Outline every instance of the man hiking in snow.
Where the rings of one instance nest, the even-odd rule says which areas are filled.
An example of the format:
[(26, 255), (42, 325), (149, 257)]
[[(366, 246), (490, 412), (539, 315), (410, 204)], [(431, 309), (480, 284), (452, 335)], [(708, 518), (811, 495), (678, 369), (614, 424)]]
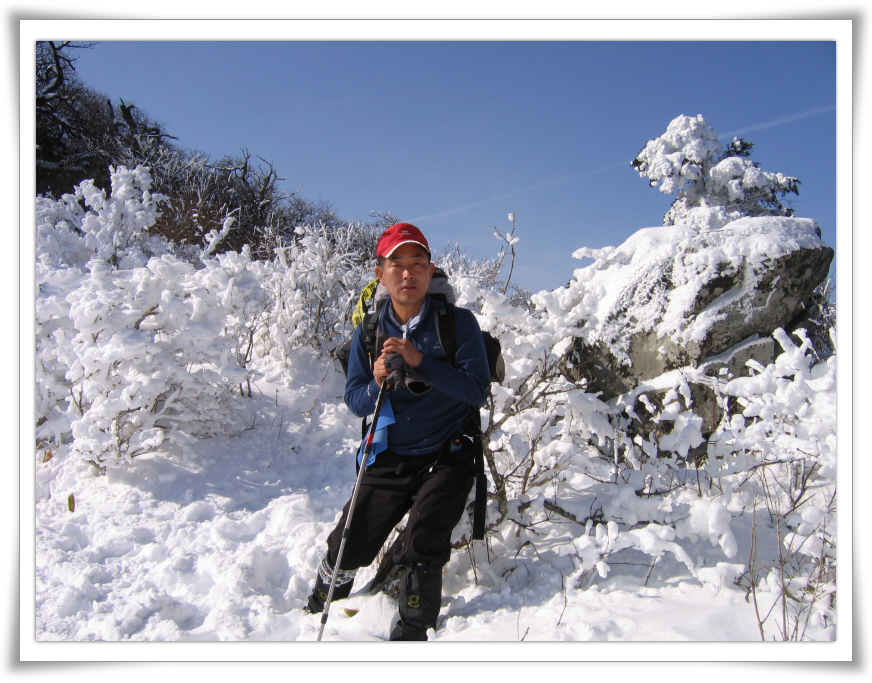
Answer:
[[(482, 333), (472, 312), (455, 307), (456, 348), (453, 366), (446, 360), (436, 316), (446, 313), (444, 303), (427, 295), (434, 269), (427, 240), (416, 226), (401, 222), (388, 228), (377, 243), (375, 273), (390, 297), (382, 309), (377, 326), (375, 360), (371, 367), (363, 339), (363, 324), (356, 326), (348, 364), (345, 403), (358, 418), (373, 414), (379, 389), (393, 371), (385, 367), (385, 359), (403, 357), (403, 375), (387, 396), (394, 421), (387, 429), (387, 447), (376, 454), (363, 474), (334, 589), (333, 600), (348, 597), (356, 570), (372, 563), (393, 528), (409, 513), (408, 521), (402, 533), (402, 544), (392, 559), (402, 570), (399, 598), (399, 619), (391, 633), (390, 640), (427, 640), (427, 628), (435, 628), (441, 600), (442, 568), (449, 558), (451, 533), (462, 515), (474, 476), (471, 440), (463, 436), (460, 427), (472, 407), (481, 407), (486, 399), (490, 375)], [(308, 606), (310, 613), (323, 612), (351, 501), (328, 539), (328, 552), (322, 561)]]

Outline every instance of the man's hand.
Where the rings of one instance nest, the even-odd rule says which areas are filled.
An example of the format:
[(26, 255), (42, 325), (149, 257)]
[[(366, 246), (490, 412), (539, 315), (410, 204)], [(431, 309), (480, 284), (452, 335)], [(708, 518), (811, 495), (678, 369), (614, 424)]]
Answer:
[(382, 355), (394, 353), (400, 353), (408, 366), (412, 368), (417, 368), (423, 360), (423, 353), (419, 351), (410, 339), (402, 339), (391, 337), (385, 341), (383, 346)]
[(373, 372), (374, 378), (378, 385), (381, 387), (385, 379), (393, 372), (385, 367), (386, 354), (382, 353), (376, 360), (373, 366)]
[(388, 356), (394, 353), (399, 353), (403, 358), (405, 364), (412, 368), (418, 367), (423, 359), (423, 355), (414, 345), (410, 340), (391, 337), (386, 340), (382, 348), (382, 352), (375, 362), (373, 369), (374, 378), (380, 387), (393, 370), (385, 367), (385, 361)]

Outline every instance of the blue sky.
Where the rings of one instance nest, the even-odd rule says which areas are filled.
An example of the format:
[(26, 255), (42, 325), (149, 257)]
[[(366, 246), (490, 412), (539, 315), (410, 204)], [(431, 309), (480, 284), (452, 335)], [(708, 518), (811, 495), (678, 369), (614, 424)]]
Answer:
[(826, 242), (836, 248), (836, 43), (831, 41), (601, 41), (425, 41), (103, 42), (80, 54), (76, 69), (87, 85), (136, 105), (164, 124), (180, 145), (218, 157), (245, 149), (273, 163), (290, 191), (299, 188), (304, 198), (329, 200), (344, 219), (368, 219), (370, 211), (389, 211), (420, 226), (436, 251), (456, 242), (472, 256), (495, 255), (500, 248), (492, 229), (510, 230), (507, 213), (515, 213), (518, 259), (512, 281), (535, 291), (562, 286), (581, 263), (570, 256), (577, 248), (617, 245), (640, 228), (659, 225), (673, 198), (651, 188), (629, 165), (634, 156), (676, 116), (702, 114), (725, 142), (737, 134), (756, 144), (752, 157), (763, 169), (800, 178), (800, 195), (790, 201), (797, 214), (818, 220)]

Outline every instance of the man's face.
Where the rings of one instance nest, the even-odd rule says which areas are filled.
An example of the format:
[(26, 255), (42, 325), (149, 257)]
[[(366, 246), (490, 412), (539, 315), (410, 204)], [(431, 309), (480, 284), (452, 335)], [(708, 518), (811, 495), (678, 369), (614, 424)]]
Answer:
[(375, 272), (379, 280), (387, 289), (395, 306), (421, 306), (427, 294), (431, 278), (436, 264), (430, 263), (428, 254), (422, 246), (414, 243), (406, 243), (397, 248), (390, 256), (385, 259), (383, 266), (377, 266)]

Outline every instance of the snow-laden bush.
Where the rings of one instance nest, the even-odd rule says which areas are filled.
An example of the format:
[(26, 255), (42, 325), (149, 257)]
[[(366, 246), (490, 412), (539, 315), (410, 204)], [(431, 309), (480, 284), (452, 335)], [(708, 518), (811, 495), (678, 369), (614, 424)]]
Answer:
[(232, 253), (204, 261), (199, 269), (168, 254), (149, 257), (144, 248), (160, 243), (147, 238), (158, 212), (154, 198), (150, 195), (147, 169), (112, 169), (113, 189), (108, 199), (87, 181), (57, 201), (38, 198), (37, 299), (37, 439), (59, 442), (72, 437), (74, 449), (100, 467), (117, 464), (160, 446), (167, 439), (184, 447), (188, 439), (232, 429), (235, 421), (229, 405), (234, 387), (248, 376), (239, 360), (240, 342), (263, 297), (246, 254)]
[[(710, 451), (737, 490), (741, 490), (747, 503), (759, 505), (767, 512), (774, 531), (775, 557), (754, 553), (749, 559), (749, 571), (745, 583), (753, 594), (761, 631), (773, 612), (779, 639), (802, 640), (809, 628), (824, 629), (833, 622), (836, 591), (836, 356), (816, 364), (812, 343), (802, 329), (797, 332), (802, 342), (798, 345), (780, 329), (773, 335), (785, 351), (769, 366), (756, 365), (752, 377), (732, 379), (723, 386), (725, 417), (720, 428), (710, 439)], [(758, 532), (755, 524), (754, 535), (756, 547)], [(751, 479), (744, 472), (753, 472)]]
[(236, 353), (238, 339), (234, 331), (246, 324), (251, 301), (257, 301), (258, 284), (246, 267), (248, 260), (233, 252), (210, 261), (201, 270), (169, 256), (150, 259), (144, 267), (120, 271), (97, 259), (89, 262), (89, 273), (67, 297), (71, 330), (66, 330), (55, 351), (56, 362), (66, 368), (65, 380), (70, 384), (67, 411), (75, 450), (99, 465), (118, 463), (160, 446), (166, 438), (183, 447), (190, 437), (204, 437), (234, 426), (233, 389), (249, 375), (238, 363)]
[(36, 251), (37, 261), (47, 267), (70, 266), (82, 266), (94, 257), (120, 267), (142, 265), (144, 259), (143, 246), (150, 236), (149, 231), (159, 215), (160, 206), (167, 198), (159, 194), (152, 196), (150, 189), (152, 181), (147, 168), (140, 166), (132, 169), (110, 166), (111, 190), (109, 197), (90, 180), (81, 182), (72, 194), (65, 194), (58, 200), (39, 196), (36, 201)]
[(48, 197), (36, 197), (36, 393), (37, 437), (58, 440), (70, 432), (70, 419), (65, 406), (72, 401), (71, 384), (65, 376), (69, 368), (61, 358), (69, 355), (64, 349), (77, 333), (70, 316), (70, 304), (66, 296), (78, 287), (87, 272), (86, 264), (93, 259), (116, 265), (142, 264), (148, 259), (142, 248), (147, 245), (160, 252), (158, 241), (151, 239), (148, 230), (159, 214), (159, 206), (165, 198), (150, 193), (151, 179), (147, 168), (110, 168), (111, 190), (109, 198), (90, 181), (81, 182), (73, 191), (57, 200)]
[(349, 317), (357, 290), (371, 275), (371, 256), (377, 236), (371, 224), (298, 226), (292, 244), (278, 247), (273, 261), (252, 261), (247, 248), (214, 256), (212, 247), (223, 237), (216, 231), (196, 259), (180, 260), (149, 229), (158, 215), (156, 199), (150, 195), (148, 169), (112, 169), (113, 189), (108, 198), (87, 181), (59, 200), (37, 199), (37, 439), (56, 443), (72, 439), (75, 450), (100, 467), (117, 464), (169, 442), (184, 448), (189, 439), (220, 433), (238, 426), (231, 403), (239, 384), (251, 392), (250, 379), (255, 367), (287, 366), (290, 352), (306, 344), (324, 352), (343, 334), (350, 333)]
[(441, 269), (453, 280), (460, 278), (468, 278), (474, 281), (479, 288), (486, 288), (493, 287), (499, 276), (500, 266), (499, 262), (486, 256), (476, 259), (471, 257), (456, 244), (453, 249), (445, 248), (434, 260), (437, 266)]
[(250, 267), (267, 296), (253, 333), (251, 359), (262, 365), (277, 362), (283, 366), (289, 361), (291, 351), (305, 345), (310, 346), (323, 353), (333, 350), (342, 338), (351, 334), (351, 314), (362, 286), (375, 277), (373, 272), (375, 244), (378, 236), (372, 225), (354, 221), (337, 226), (302, 225), (295, 228), (295, 240), (290, 244), (277, 246), (274, 260), (253, 262)]
[[(760, 462), (789, 466), (802, 462), (830, 480), (835, 477), (836, 437), (835, 429), (836, 417), (835, 389), (836, 383), (836, 360), (834, 356), (822, 363), (813, 364), (812, 345), (803, 328), (796, 331), (802, 342), (798, 345), (781, 329), (773, 334), (783, 350), (774, 363), (766, 366), (749, 360), (752, 376), (732, 379), (723, 386), (725, 419), (710, 439), (710, 453), (716, 460), (737, 453), (754, 453)], [(785, 490), (793, 507), (804, 497), (805, 489), (796, 490), (790, 485)], [(797, 483), (795, 477), (787, 477), (790, 482)]]
[[(694, 368), (686, 368), (643, 385), (613, 403), (624, 414), (611, 416), (616, 433), (631, 420), (641, 420), (645, 431), (657, 424), (666, 426), (658, 436), (652, 428), (648, 436), (622, 441), (622, 451), (615, 447), (613, 464), (601, 469), (602, 482), (594, 488), (603, 502), (604, 518), (620, 525), (612, 548), (632, 548), (655, 556), (665, 549), (633, 535), (640, 529), (652, 529), (661, 540), (663, 525), (672, 528), (667, 540), (675, 542), (670, 549), (700, 580), (705, 580), (700, 568), (683, 558), (682, 545), (704, 540), (721, 547), (726, 560), (738, 560), (735, 525), (754, 526), (758, 509), (765, 520), (774, 519), (774, 555), (752, 554), (737, 575), (757, 597), (768, 593), (769, 607), (779, 601), (785, 608), (778, 618), (778, 629), (784, 637), (796, 638), (811, 623), (820, 628), (832, 614), (835, 585), (835, 469), (836, 450), (835, 357), (816, 364), (813, 349), (803, 330), (797, 331), (802, 343), (796, 344), (783, 330), (773, 333), (783, 352), (768, 367), (749, 360), (750, 376), (722, 379), (708, 377)], [(707, 439), (701, 432), (702, 421), (693, 411), (690, 387), (695, 382), (716, 389), (722, 414), (718, 427)], [(645, 394), (666, 389), (667, 393), (660, 409)], [(650, 414), (638, 416), (633, 408), (639, 398)], [(601, 483), (610, 481), (614, 491), (610, 495)]]

